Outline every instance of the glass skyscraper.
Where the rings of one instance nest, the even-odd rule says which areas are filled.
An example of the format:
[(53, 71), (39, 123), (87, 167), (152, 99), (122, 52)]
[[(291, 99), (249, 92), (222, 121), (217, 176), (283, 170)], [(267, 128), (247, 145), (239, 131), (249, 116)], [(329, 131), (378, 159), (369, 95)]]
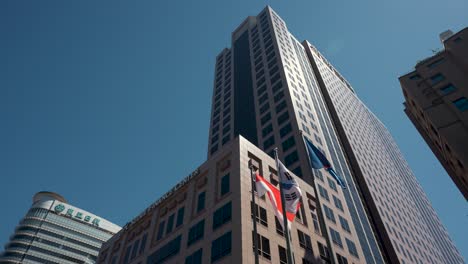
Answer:
[[(336, 236), (344, 236), (345, 232), (337, 227), (329, 215), (342, 211), (337, 201), (346, 201), (347, 207), (342, 216), (354, 224), (366, 263), (464, 263), (462, 259), (388, 131), (378, 119), (360, 100), (351, 86), (337, 70), (308, 41), (300, 42), (288, 31), (285, 22), (268, 6), (257, 16), (248, 17), (232, 34), (232, 47), (224, 49), (217, 57), (216, 64), (209, 138), (208, 157), (215, 155), (226, 144), (239, 134), (270, 155), (277, 146), (279, 156), (290, 170), (318, 190), (317, 198), (320, 205), (317, 209), (321, 226), (330, 249), (336, 244)], [(348, 188), (342, 191), (330, 176), (321, 171), (310, 169), (302, 137), (307, 137), (327, 156), (338, 173), (345, 178)], [(335, 194), (331, 200), (330, 193)]]
[(10, 237), (10, 241), (5, 245), (5, 250), (0, 256), (0, 263), (45, 263), (50, 264), (95, 263), (102, 244), (110, 238), (122, 228), (102, 218), (83, 210), (68, 204), (64, 198), (56, 193), (46, 192), (39, 192), (34, 196), (32, 206), (15, 230), (14, 234)]

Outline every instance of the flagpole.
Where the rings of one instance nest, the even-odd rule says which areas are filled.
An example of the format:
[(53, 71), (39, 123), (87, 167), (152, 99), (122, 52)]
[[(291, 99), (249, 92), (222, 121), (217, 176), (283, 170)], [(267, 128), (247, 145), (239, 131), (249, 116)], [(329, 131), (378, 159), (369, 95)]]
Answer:
[[(320, 200), (317, 189), (316, 182), (314, 174), (312, 174), (313, 180), (313, 184), (312, 184), (314, 191), (316, 195), (317, 204), (316, 208), (318, 216), (322, 234), (324, 236), (327, 243), (328, 250), (330, 260), (332, 264), (335, 264), (334, 252), (332, 246), (328, 232), (326, 222), (323, 215)], [(301, 137), (302, 137), (306, 153), (309, 157), (310, 154), (305, 144), (306, 144), (302, 131), (300, 131)], [(312, 173), (312, 168), (313, 168), (311, 163), (310, 158), (308, 158), (310, 168)]]
[(257, 222), (257, 218), (256, 211), (257, 207), (255, 197), (254, 182), (255, 180), (253, 171), (254, 167), (252, 163), (252, 160), (250, 160), (249, 163), (250, 172), (251, 176), (251, 191), (252, 201), (253, 221), (253, 230), (254, 234), (253, 239), (254, 248), (255, 264), (259, 264), (258, 243)]
[[(280, 185), (280, 194), (282, 206), (283, 218), (283, 230), (285, 235), (287, 250), (287, 258), (288, 264), (294, 264), (293, 257), (290, 240), (290, 236), (289, 232), (287, 214), (285, 206), (285, 199), (283, 195), (283, 188), (280, 180), (279, 187)], [(278, 176), (280, 177), (279, 172), (280, 174), (280, 171), (278, 159), (278, 148), (275, 148), (274, 151), (277, 170)]]

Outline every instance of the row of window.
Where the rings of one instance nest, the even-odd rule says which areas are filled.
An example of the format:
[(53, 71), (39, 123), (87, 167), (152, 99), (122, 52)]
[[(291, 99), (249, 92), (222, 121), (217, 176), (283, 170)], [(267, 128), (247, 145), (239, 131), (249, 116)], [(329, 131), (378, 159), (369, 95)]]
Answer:
[(145, 233), (141, 239), (142, 240), (138, 239), (132, 244), (127, 247), (124, 257), (124, 262), (122, 263), (126, 264), (128, 263), (135, 258), (143, 253), (145, 249), (147, 238), (147, 233)]
[[(181, 235), (180, 235), (154, 252), (148, 259), (148, 263), (162, 263), (179, 252), (181, 247)], [(212, 250), (211, 261), (213, 262), (221, 258), (230, 253), (231, 247), (231, 232), (229, 232), (212, 242)], [(230, 201), (228, 203), (216, 210), (213, 215), (213, 231), (231, 220), (232, 216), (232, 205)], [(203, 219), (194, 225), (189, 229), (187, 241), (187, 247), (188, 247), (203, 239), (205, 228), (205, 220)], [(201, 249), (186, 258), (186, 263), (201, 263), (202, 253)], [(132, 253), (132, 257), (126, 257), (130, 255), (130, 249), (132, 248), (128, 246), (124, 264), (129, 260), (133, 259), (133, 251)], [(164, 226), (163, 222), (158, 226), (161, 230), (161, 224)], [(144, 238), (146, 244), (146, 234)]]

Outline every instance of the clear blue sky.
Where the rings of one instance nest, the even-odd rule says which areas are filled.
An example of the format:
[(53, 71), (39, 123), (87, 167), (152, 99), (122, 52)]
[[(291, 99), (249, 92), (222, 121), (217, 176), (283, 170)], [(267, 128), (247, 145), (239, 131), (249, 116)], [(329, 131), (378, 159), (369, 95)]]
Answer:
[(248, 15), (257, 15), (266, 4), (271, 5), (286, 22), (290, 31), (300, 40), (307, 39), (317, 46), (322, 52), (351, 83), (360, 97), (389, 128), (460, 251), (468, 260), (468, 205), (403, 112), (403, 99), (397, 77), (411, 70), (416, 61), (431, 55), (431, 49), (441, 48), (437, 34), (449, 28), (456, 31), (468, 26), (468, 2), (464, 0), (437, 1), (433, 0), (279, 1), (66, 1), (5, 1), (0, 1), (0, 209), (0, 244), (4, 244), (30, 205), (33, 194), (38, 191), (49, 190), (61, 193), (72, 204), (95, 213), (121, 225), (130, 220), (205, 160), (215, 57), (223, 48), (229, 46), (231, 33)]

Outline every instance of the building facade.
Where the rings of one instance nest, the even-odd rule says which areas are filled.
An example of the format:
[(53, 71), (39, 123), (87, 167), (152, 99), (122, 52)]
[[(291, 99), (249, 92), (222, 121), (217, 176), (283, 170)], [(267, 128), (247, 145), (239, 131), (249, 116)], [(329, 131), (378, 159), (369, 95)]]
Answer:
[(405, 112), (443, 166), (464, 197), (468, 200), (468, 27), (455, 34), (451, 34), (449, 30), (440, 36), (444, 46), (443, 50), (434, 55), (416, 64), (415, 70), (399, 78), (405, 100)]
[[(256, 207), (251, 203), (252, 179), (249, 164), (254, 164), (254, 170), (274, 185), (278, 185), (278, 179), (275, 160), (241, 136), (231, 140), (192, 173), (128, 224), (117, 234), (104, 244), (99, 255), (98, 263), (121, 264), (136, 263), (254, 263), (253, 236), (253, 210), (256, 210), (259, 247), (260, 263), (286, 263), (286, 245), (283, 230), (276, 218), (271, 204), (265, 196), (256, 198)], [(291, 229), (292, 246), (296, 263), (366, 263), (353, 222), (349, 221), (348, 209), (343, 201), (339, 210), (333, 205), (333, 211), (328, 212), (327, 225), (333, 240), (331, 248), (327, 246), (327, 240), (323, 227), (317, 218), (317, 196), (312, 186), (297, 178), (302, 191), (301, 207)], [(328, 193), (331, 200), (338, 195), (338, 191)]]
[(5, 250), (0, 256), (0, 263), (45, 263), (52, 264), (95, 263), (100, 249), (101, 245), (121, 229), (120, 227), (100, 217), (68, 204), (66, 200), (61, 196), (55, 193), (49, 192), (39, 192), (33, 198), (33, 203), (30, 209), (20, 223), (11, 237), (9, 242), (5, 246)]
[[(352, 87), (330, 63), (308, 41), (300, 42), (288, 31), (285, 22), (269, 6), (256, 16), (248, 17), (232, 34), (232, 47), (224, 49), (216, 58), (216, 63), (208, 148), (208, 157), (214, 155), (234, 137), (240, 134), (271, 156), (274, 148), (279, 147), (279, 156), (288, 168), (318, 191), (318, 218), (326, 225), (331, 201), (326, 194), (336, 190), (332, 179), (319, 171), (310, 168), (302, 137), (307, 137), (329, 158), (339, 174), (344, 177), (349, 188), (345, 191), (339, 190), (336, 197), (347, 204), (349, 217), (358, 231), (358, 238), (367, 263), (464, 263), (462, 259), (388, 131), (373, 113), (360, 101)], [(333, 250), (333, 239), (327, 239), (328, 245)]]

